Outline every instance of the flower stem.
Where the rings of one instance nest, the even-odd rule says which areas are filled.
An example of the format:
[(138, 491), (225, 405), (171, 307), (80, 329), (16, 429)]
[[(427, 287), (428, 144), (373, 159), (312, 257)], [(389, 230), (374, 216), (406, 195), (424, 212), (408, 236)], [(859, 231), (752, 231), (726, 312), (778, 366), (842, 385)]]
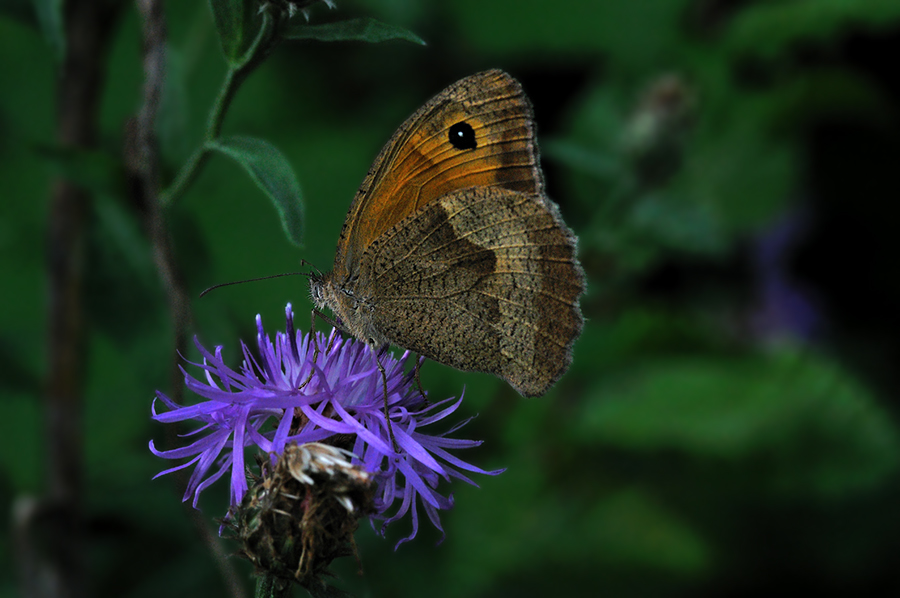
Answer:
[(206, 131), (201, 143), (194, 151), (169, 187), (160, 194), (160, 202), (164, 209), (176, 202), (196, 179), (209, 157), (210, 151), (209, 145), (219, 137), (226, 112), (240, 86), (251, 72), (260, 64), (274, 46), (274, 30), (273, 21), (267, 13), (263, 13), (263, 22), (257, 35), (252, 44), (238, 62), (229, 63), (225, 78), (209, 114)]
[(272, 575), (267, 574), (258, 578), (256, 587), (255, 598), (286, 598), (290, 596), (291, 592), (291, 583), (280, 579)]

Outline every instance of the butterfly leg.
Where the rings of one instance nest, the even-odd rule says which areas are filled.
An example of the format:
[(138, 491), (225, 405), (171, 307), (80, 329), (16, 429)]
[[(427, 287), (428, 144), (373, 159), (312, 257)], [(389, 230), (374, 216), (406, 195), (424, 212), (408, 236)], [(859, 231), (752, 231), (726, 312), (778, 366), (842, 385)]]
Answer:
[(416, 353), (416, 357), (414, 369), (414, 378), (417, 384), (418, 389), (427, 406), (428, 400), (426, 394), (423, 389), (420, 378), (420, 369), (424, 359), (421, 355), (417, 354)]
[(380, 360), (380, 356), (387, 350), (387, 345), (383, 346), (380, 350), (376, 349), (374, 345), (370, 345), (375, 353), (376, 363), (381, 376), (383, 389), (384, 405), (383, 409), (392, 448), (395, 452), (400, 452), (395, 438), (389, 413), (388, 392), (386, 371)]
[[(315, 332), (315, 326), (317, 317), (331, 325), (336, 329), (340, 330), (340, 327), (330, 318), (317, 309), (311, 311), (310, 335), (312, 338), (314, 346), (313, 363), (316, 363), (320, 353), (320, 349), (318, 343), (318, 338)], [(300, 389), (304, 388), (311, 380), (315, 369), (311, 368), (308, 377), (297, 387)], [(326, 347), (326, 351), (330, 350), (334, 339), (334, 334)]]

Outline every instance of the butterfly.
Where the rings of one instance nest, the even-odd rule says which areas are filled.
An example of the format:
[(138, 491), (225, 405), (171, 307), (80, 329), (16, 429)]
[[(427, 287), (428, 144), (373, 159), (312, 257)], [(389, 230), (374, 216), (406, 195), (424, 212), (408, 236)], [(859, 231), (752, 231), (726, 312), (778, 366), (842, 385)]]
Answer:
[(584, 273), (576, 257), (576, 238), (561, 218), (557, 205), (545, 195), (531, 106), (519, 83), (504, 71), (490, 70), (467, 77), (444, 89), (404, 122), (377, 156), (351, 204), (337, 246), (332, 272), (310, 275), (310, 294), (319, 311), (329, 307), (347, 333), (378, 349), (392, 344), (461, 370), (487, 372), (502, 378), (523, 396), (543, 395), (564, 373), (572, 361), (572, 346), (584, 327), (579, 300), (585, 289)]

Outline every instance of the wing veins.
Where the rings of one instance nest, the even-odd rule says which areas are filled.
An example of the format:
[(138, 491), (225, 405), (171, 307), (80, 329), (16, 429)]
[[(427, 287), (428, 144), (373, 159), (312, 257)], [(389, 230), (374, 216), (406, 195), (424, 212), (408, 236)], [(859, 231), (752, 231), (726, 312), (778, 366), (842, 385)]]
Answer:
[[(561, 343), (549, 335), (549, 333), (541, 330), (534, 324), (520, 319), (514, 318), (515, 321), (528, 326), (536, 333), (548, 339), (561, 348), (566, 349), (566, 343)], [(448, 301), (453, 305), (470, 314), (475, 318), (498, 331), (501, 336), (507, 336), (499, 326), (480, 317), (475, 313), (454, 301)], [(531, 366), (528, 363), (517, 360), (520, 363)]]
[[(434, 132), (428, 136), (423, 138), (419, 143), (411, 147), (409, 151), (393, 166), (397, 167), (402, 166), (405, 160), (414, 153), (412, 149), (419, 147), (437, 138), (444, 137), (446, 133), (452, 126), (452, 124)], [(524, 113), (516, 115), (512, 115), (497, 119), (491, 123), (504, 123), (516, 120), (522, 120), (527, 125), (528, 121), (527, 114)], [(503, 109), (479, 112), (477, 116), (482, 116), (502, 112)], [(527, 127), (530, 134), (527, 138), (533, 138), (533, 131)], [(481, 123), (478, 127), (479, 130), (487, 127)], [(494, 145), (500, 142), (492, 142), (487, 145)], [(398, 144), (396, 149), (400, 150), (401, 144)], [(414, 127), (409, 127), (410, 133)], [(444, 151), (450, 151), (449, 148)]]
[[(396, 266), (404, 262), (407, 258), (418, 250), (440, 227), (435, 227), (425, 235), (402, 257), (394, 261), (391, 267), (378, 274), (375, 278), (376, 281), (384, 275), (394, 270)], [(486, 197), (480, 199), (476, 202), (465, 205), (452, 214), (446, 215), (448, 224), (454, 218), (465, 211), (469, 210), (478, 205), (487, 201), (490, 199)], [(397, 233), (396, 226), (390, 237), (386, 237), (385, 241), (392, 239)], [(523, 200), (515, 205), (520, 205), (525, 202)], [(379, 254), (384, 245), (379, 248)]]

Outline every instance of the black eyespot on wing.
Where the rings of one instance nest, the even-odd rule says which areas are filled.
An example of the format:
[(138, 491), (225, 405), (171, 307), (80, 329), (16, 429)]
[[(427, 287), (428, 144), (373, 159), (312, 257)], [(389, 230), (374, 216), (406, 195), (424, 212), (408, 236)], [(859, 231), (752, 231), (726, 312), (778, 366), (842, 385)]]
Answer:
[(477, 144), (473, 128), (467, 122), (458, 122), (450, 127), (448, 134), (449, 141), (457, 149), (462, 150), (475, 149)]

